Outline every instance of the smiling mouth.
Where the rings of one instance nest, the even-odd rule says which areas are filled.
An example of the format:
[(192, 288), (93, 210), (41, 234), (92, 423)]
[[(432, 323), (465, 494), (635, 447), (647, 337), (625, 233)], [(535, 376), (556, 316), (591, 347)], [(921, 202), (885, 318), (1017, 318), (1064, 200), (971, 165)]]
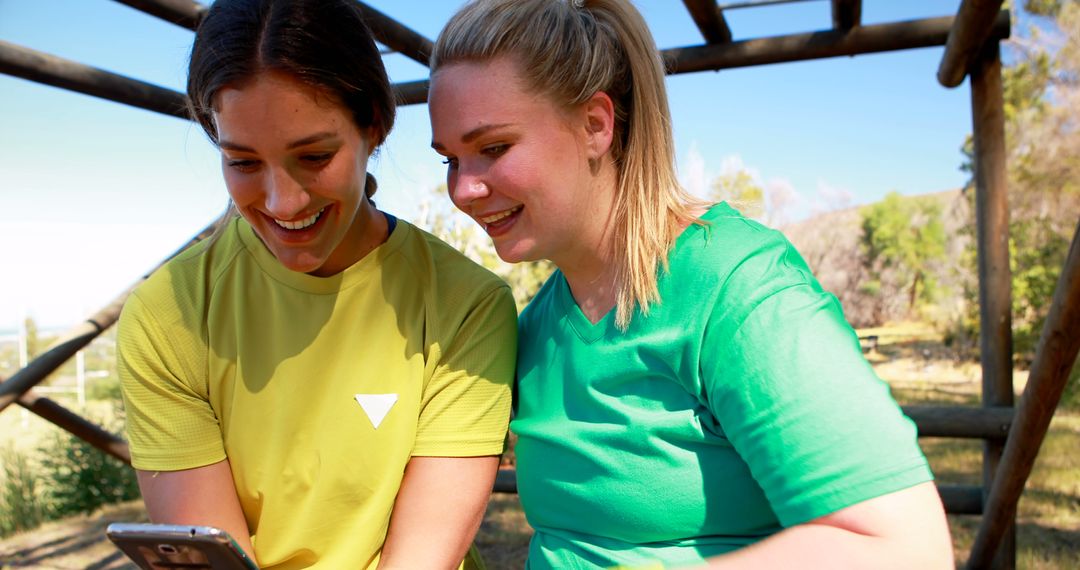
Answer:
[(307, 218), (291, 221), (287, 221), (275, 219), (273, 220), (279, 227), (290, 230), (301, 230), (311, 226), (317, 221), (326, 208), (324, 207)]
[(524, 206), (519, 205), (512, 208), (491, 215), (478, 218), (483, 224), (488, 225), (494, 224), (511, 216), (519, 212)]

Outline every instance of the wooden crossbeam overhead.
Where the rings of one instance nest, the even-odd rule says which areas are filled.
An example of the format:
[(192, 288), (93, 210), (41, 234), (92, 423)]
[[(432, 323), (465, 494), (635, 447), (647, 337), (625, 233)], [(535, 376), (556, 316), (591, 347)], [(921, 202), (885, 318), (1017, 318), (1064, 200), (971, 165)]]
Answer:
[(945, 52), (940, 63), (937, 75), (940, 84), (946, 87), (955, 87), (961, 84), (978, 53), (988, 40), (995, 39), (992, 30), (995, 26), (1004, 0), (963, 0), (958, 11), (947, 41)]
[(1001, 460), (986, 502), (986, 510), (976, 537), (969, 562), (969, 568), (987, 567), (996, 554), (997, 547), (1014, 519), (1018, 502), (1035, 461), (1080, 349), (1080, 227), (1078, 225), (1063, 269), (1056, 286), (1051, 306), (1040, 339), (1027, 383), (1018, 406), (1014, 425), (1009, 434)]
[[(362, 2), (358, 2), (365, 15), (375, 39), (393, 50), (427, 66), (433, 47), (432, 41), (402, 24), (396, 20)], [(115, 0), (131, 7), (194, 31), (203, 15), (209, 9), (205, 5), (189, 0)]]
[(861, 0), (831, 0), (831, 7), (833, 28), (839, 30), (848, 30), (854, 27), (861, 25)]
[[(945, 45), (954, 23), (952, 16), (868, 26), (858, 26), (847, 31), (831, 30), (741, 41), (727, 44), (695, 46), (663, 50), (669, 73), (682, 73), (759, 65), (927, 47)], [(990, 34), (990, 38), (999, 39), (1008, 38), (1010, 22), (1008, 12), (1000, 12), (994, 20)]]
[(38, 394), (31, 390), (17, 399), (18, 405), (108, 454), (129, 465), (131, 461), (128, 443), (123, 439), (87, 420), (53, 400)]
[(722, 44), (732, 42), (732, 33), (722, 13), (715, 0), (683, 0), (684, 5), (689, 12), (707, 44)]
[[(187, 97), (182, 93), (42, 52), (0, 40), (0, 73), (6, 74), (80, 93), (187, 120)], [(426, 102), (428, 81), (421, 80), (392, 84), (399, 106)]]
[(187, 119), (186, 98), (183, 94), (155, 85), (41, 52), (0, 40), (0, 72), (37, 82), (137, 107), (180, 118)]
[(121, 3), (140, 11), (188, 29), (194, 30), (207, 10), (206, 6), (192, 0), (115, 0)]

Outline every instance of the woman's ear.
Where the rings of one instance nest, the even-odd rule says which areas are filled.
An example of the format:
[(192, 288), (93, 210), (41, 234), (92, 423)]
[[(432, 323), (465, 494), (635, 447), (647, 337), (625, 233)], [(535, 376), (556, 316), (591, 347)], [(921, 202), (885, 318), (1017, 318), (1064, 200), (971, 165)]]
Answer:
[(583, 109), (585, 121), (587, 145), (590, 160), (603, 157), (611, 149), (614, 133), (614, 124), (615, 118), (614, 105), (609, 95), (601, 91), (594, 94), (589, 100), (584, 103)]

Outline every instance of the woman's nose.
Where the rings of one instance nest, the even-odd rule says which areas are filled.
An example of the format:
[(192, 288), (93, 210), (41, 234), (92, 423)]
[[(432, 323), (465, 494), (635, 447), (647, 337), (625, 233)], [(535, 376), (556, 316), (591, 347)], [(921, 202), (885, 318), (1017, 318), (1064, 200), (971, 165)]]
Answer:
[(451, 197), (455, 204), (463, 209), (469, 204), (476, 200), (488, 197), (491, 193), (488, 185), (484, 178), (478, 172), (461, 169), (450, 187)]
[(266, 195), (266, 209), (273, 217), (283, 220), (290, 220), (303, 212), (310, 203), (310, 196), (301, 183), (296, 180), (287, 170), (278, 168), (273, 170), (267, 182)]

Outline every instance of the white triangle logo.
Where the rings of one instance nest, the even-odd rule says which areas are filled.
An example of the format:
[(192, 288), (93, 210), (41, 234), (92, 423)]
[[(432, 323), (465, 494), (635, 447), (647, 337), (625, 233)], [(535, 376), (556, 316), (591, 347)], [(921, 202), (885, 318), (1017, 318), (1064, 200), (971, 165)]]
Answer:
[(360, 405), (372, 423), (373, 427), (377, 429), (389, 411), (398, 399), (398, 394), (355, 394), (354, 398)]

